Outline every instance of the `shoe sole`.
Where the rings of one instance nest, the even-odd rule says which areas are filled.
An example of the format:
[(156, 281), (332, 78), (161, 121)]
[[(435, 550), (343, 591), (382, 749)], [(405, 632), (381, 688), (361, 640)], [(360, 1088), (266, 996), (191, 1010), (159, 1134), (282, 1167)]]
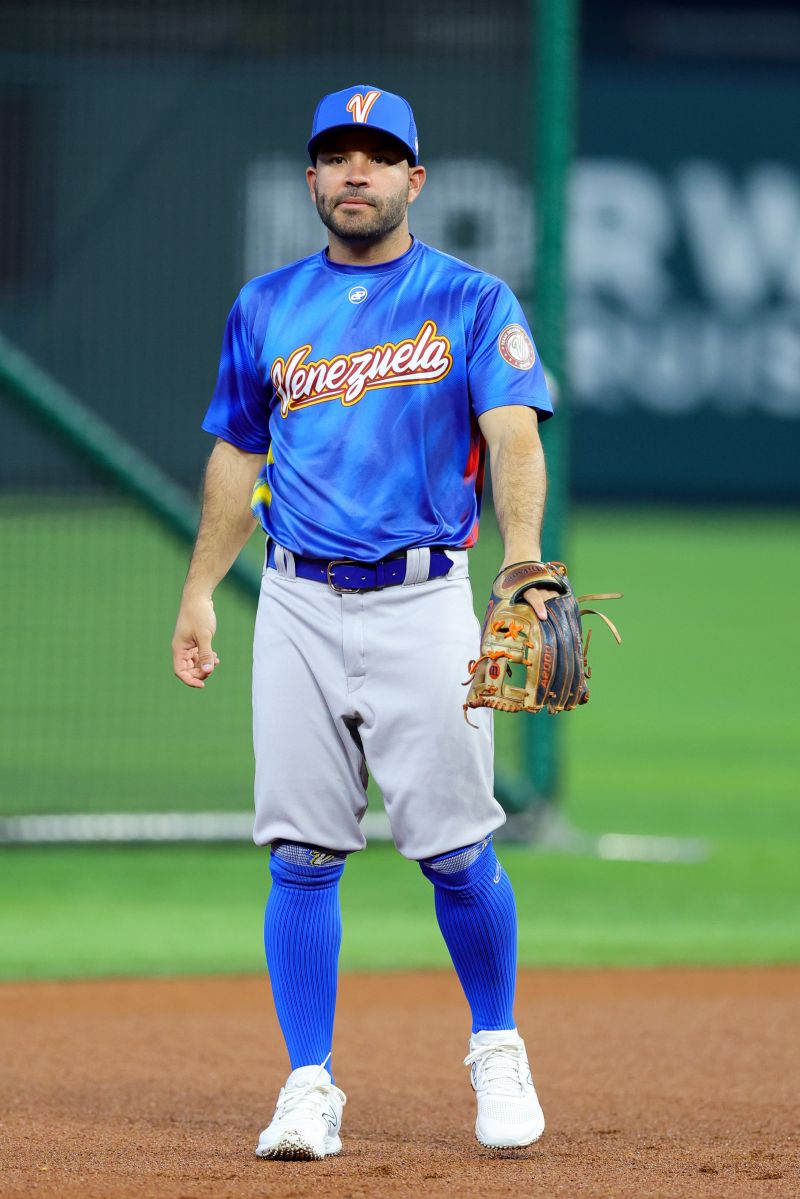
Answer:
[(491, 1141), (481, 1136), (476, 1125), (475, 1132), (476, 1138), (480, 1144), (487, 1148), (494, 1149), (510, 1149), (523, 1148), (535, 1143), (541, 1138), (545, 1130), (543, 1127), (533, 1135), (524, 1140), (516, 1140), (508, 1139), (501, 1141)]
[(338, 1155), (341, 1151), (341, 1141), (338, 1136), (326, 1138), (322, 1153), (307, 1140), (299, 1134), (286, 1132), (276, 1144), (264, 1149), (256, 1148), (256, 1156), (262, 1159), (277, 1160), (322, 1160), (328, 1156)]

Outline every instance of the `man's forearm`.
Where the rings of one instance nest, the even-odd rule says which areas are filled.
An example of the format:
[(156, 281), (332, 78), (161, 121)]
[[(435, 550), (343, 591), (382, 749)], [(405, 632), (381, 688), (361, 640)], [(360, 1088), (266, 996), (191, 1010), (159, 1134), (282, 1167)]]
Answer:
[(183, 593), (191, 591), (210, 595), (229, 569), (240, 551), (253, 532), (257, 523), (250, 510), (252, 491), (266, 456), (247, 453), (223, 441), (217, 441), (206, 468), (201, 521)]
[(546, 472), (544, 456), (537, 430), (534, 426), (530, 431), (508, 433), (491, 447), (491, 470), (494, 506), (504, 546), (504, 566), (517, 561), (538, 560), (541, 556), (541, 530), (546, 492)]

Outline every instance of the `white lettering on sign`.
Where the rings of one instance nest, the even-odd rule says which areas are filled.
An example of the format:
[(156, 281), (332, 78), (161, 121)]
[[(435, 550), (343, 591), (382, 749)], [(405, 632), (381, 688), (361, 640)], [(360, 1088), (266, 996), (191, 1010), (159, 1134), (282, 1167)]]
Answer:
[(594, 293), (614, 299), (634, 310), (652, 313), (658, 310), (670, 296), (673, 286), (666, 261), (676, 242), (676, 222), (660, 177), (650, 168), (630, 162), (583, 160), (574, 174), (570, 192), (569, 269), (572, 286), (581, 294)]
[[(598, 410), (623, 412), (637, 407), (669, 416), (705, 409), (737, 415), (755, 412), (800, 420), (800, 172), (783, 162), (756, 163), (736, 175), (721, 163), (708, 160), (683, 161), (669, 176), (637, 160), (592, 158), (575, 163), (569, 194), (568, 258), (570, 304), (568, 330), (571, 388), (576, 404)], [(534, 247), (534, 209), (529, 187), (516, 170), (498, 161), (458, 158), (431, 161), (425, 195), (412, 213), (413, 232), (424, 241), (503, 278), (522, 297), (529, 291)], [(244, 277), (259, 274), (318, 250), (325, 240), (314, 206), (303, 196), (304, 179), (293, 159), (267, 158), (256, 161), (247, 174)]]
[(739, 187), (718, 164), (711, 162), (692, 162), (682, 167), (677, 174), (677, 197), (685, 219), (686, 234), (697, 268), (698, 280), (712, 301), (733, 312), (745, 312), (762, 303), (776, 291), (795, 299), (800, 298), (800, 180), (780, 164), (764, 164), (751, 172)]

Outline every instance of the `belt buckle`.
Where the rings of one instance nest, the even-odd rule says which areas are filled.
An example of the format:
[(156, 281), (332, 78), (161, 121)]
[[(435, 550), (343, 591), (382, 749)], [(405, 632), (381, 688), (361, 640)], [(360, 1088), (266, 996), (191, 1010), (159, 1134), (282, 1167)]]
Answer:
[(332, 560), (327, 564), (326, 575), (328, 585), (336, 594), (352, 594), (360, 592), (362, 588), (349, 588), (337, 586), (332, 579), (332, 569), (339, 565), (348, 566), (356, 566), (358, 565), (350, 560), (343, 559), (339, 560)]

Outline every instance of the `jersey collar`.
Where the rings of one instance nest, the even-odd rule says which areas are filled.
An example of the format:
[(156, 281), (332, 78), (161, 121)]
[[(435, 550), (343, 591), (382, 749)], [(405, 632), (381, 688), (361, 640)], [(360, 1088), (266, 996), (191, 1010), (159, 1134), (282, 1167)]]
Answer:
[(329, 260), (327, 247), (321, 251), (319, 257), (323, 267), (334, 274), (362, 276), (366, 274), (374, 275), (387, 274), (395, 271), (404, 270), (415, 261), (421, 252), (423, 243), (413, 237), (411, 246), (399, 257), (383, 263), (368, 265), (357, 265), (334, 263)]

